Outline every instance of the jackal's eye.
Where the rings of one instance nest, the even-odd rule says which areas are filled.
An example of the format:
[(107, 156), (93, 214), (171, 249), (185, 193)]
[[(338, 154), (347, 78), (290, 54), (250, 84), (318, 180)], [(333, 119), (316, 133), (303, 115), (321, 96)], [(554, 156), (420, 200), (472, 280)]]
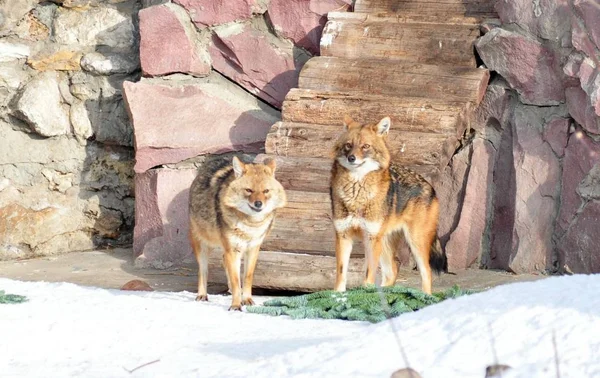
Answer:
[(366, 150), (370, 148), (371, 146), (368, 144), (364, 144), (362, 147), (363, 150)]
[(269, 193), (269, 189), (266, 189), (262, 192), (265, 194)]
[(344, 149), (350, 150), (352, 148), (352, 144), (350, 143), (346, 143), (344, 147), (346, 148)]
[(247, 188), (245, 189), (246, 193), (250, 194), (253, 193), (253, 190), (249, 188)]

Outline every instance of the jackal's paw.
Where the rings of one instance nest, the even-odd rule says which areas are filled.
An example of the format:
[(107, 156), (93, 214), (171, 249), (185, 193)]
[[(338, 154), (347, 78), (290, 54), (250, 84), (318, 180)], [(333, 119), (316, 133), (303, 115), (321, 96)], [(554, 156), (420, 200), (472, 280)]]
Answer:
[(231, 305), (228, 311), (240, 311), (241, 313), (242, 309), (242, 305), (241, 304), (239, 305)]
[(208, 301), (208, 296), (206, 295), (198, 295), (195, 299), (195, 301)]
[(252, 298), (253, 297), (249, 297), (242, 300), (242, 305), (247, 306), (255, 305), (255, 303)]

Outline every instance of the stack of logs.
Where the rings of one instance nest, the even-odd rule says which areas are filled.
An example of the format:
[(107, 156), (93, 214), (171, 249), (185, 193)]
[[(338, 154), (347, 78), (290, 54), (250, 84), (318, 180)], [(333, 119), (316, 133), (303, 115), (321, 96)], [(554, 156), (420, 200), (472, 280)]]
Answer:
[[(474, 109), (482, 99), (489, 79), (489, 71), (476, 67), (473, 43), (479, 36), (482, 19), (494, 15), (492, 2), (449, 0), (442, 2), (423, 2), (419, 0), (357, 0), (354, 13), (330, 13), (321, 40), (321, 56), (310, 59), (300, 73), (298, 88), (289, 91), (282, 108), (282, 121), (273, 126), (266, 140), (266, 155), (275, 157), (278, 163), (277, 176), (287, 190), (289, 205), (279, 212), (274, 228), (263, 246), (255, 277), (256, 287), (310, 290), (330, 289), (333, 285), (335, 274), (334, 234), (331, 219), (329, 195), (329, 182), (333, 143), (342, 130), (342, 119), (345, 114), (360, 122), (373, 123), (388, 115), (393, 122), (388, 139), (393, 158), (425, 176), (435, 187), (438, 171), (447, 165), (465, 133)], [(356, 285), (362, 281), (362, 245), (356, 243), (349, 275), (349, 285)], [(256, 159), (263, 161), (264, 154)]]

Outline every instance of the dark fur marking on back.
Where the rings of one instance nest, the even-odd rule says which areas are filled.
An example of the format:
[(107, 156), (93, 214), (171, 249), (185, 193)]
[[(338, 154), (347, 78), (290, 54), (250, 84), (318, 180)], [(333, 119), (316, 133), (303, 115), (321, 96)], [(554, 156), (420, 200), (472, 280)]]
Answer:
[[(217, 187), (217, 190), (215, 194), (215, 200), (214, 202), (216, 218), (217, 225), (220, 229), (224, 227), (224, 223), (223, 216), (220, 205), (223, 186), (224, 181), (225, 183), (234, 173), (232, 166), (226, 173), (218, 178), (216, 183)], [(220, 168), (219, 169), (225, 168), (225, 165)]]

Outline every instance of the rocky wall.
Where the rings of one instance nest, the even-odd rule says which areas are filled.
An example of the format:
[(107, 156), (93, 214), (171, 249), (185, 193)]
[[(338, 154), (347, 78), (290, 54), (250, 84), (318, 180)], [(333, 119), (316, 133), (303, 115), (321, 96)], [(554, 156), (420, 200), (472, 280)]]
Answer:
[[(475, 47), (484, 65), (495, 73), (473, 126), (472, 133), (473, 142), (466, 147), (471, 158), (465, 174), (452, 176), (458, 189), (453, 193), (461, 207), (460, 218), (446, 240), (447, 253), (455, 268), (476, 267), (503, 269), (515, 272), (570, 272), (583, 273), (600, 272), (600, 65), (600, 3), (593, 0), (498, 0), (495, 6), (501, 21), (484, 24), (485, 35), (478, 40)], [(448, 169), (464, 166), (464, 157), (456, 156)]]
[(122, 83), (126, 80), (137, 80), (140, 75), (137, 13), (142, 4), (134, 0), (64, 0), (60, 1), (4, 0), (0, 2), (0, 259), (15, 259), (131, 243), (134, 219), (133, 168), (133, 134), (122, 96)]

